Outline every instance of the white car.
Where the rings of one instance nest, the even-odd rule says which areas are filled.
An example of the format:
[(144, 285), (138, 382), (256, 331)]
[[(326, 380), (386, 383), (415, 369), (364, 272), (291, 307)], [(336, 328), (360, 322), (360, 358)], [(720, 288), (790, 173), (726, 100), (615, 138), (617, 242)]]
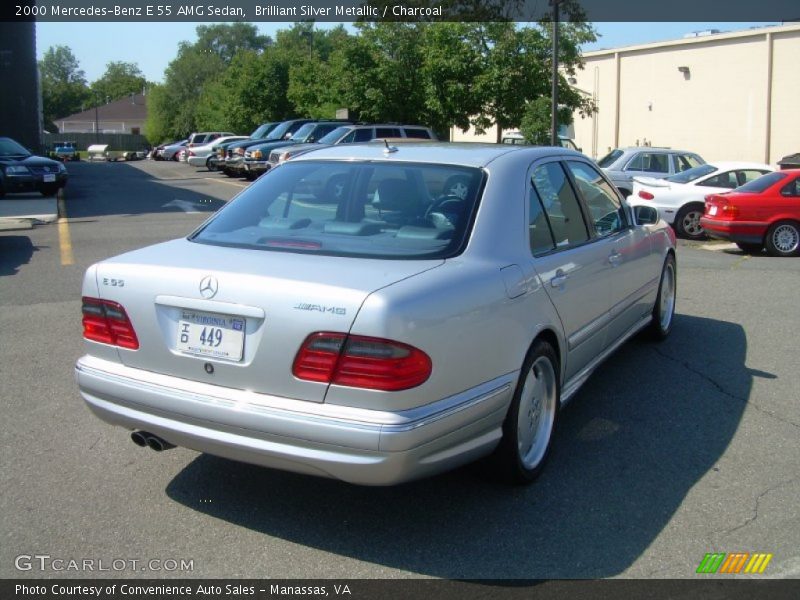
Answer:
[(690, 239), (701, 239), (706, 235), (699, 221), (704, 212), (705, 195), (732, 190), (775, 169), (766, 164), (745, 162), (716, 162), (712, 164), (704, 164), (662, 179), (647, 177), (634, 177), (632, 195), (628, 198), (631, 204), (649, 205), (657, 208), (661, 217), (675, 228), (678, 235)]
[(184, 159), (189, 165), (197, 167), (208, 166), (207, 161), (212, 156), (215, 149), (218, 145), (223, 143), (244, 140), (249, 138), (246, 136), (225, 136), (217, 138), (206, 144), (187, 149)]

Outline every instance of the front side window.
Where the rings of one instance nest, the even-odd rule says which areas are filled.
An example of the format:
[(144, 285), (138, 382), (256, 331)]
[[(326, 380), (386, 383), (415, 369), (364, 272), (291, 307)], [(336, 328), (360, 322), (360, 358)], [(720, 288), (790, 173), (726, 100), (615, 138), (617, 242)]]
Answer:
[(589, 215), (597, 235), (604, 236), (612, 234), (621, 230), (628, 224), (618, 196), (596, 169), (585, 163), (578, 161), (567, 161), (566, 164), (573, 177), (589, 211)]
[(739, 182), (743, 185), (760, 177), (765, 174), (771, 171), (759, 170), (742, 170), (737, 172)]
[[(348, 143), (346, 139), (353, 135), (345, 137), (350, 128), (339, 126), (318, 139), (318, 143), (325, 144)], [(352, 139), (348, 140), (352, 142)]]
[[(589, 236), (587, 227), (581, 211), (579, 202), (561, 165), (555, 161), (538, 166), (534, 169), (531, 180), (532, 185), (544, 211), (550, 230), (554, 247), (559, 248), (579, 244), (588, 240)], [(537, 242), (531, 241), (532, 246), (538, 245), (539, 241), (544, 241), (544, 236), (537, 233)], [(535, 221), (533, 211), (530, 218)]]
[[(189, 239), (199, 243), (263, 250), (372, 258), (410, 259), (445, 258), (460, 253), (470, 233), (471, 217), (476, 207), (483, 177), (481, 169), (416, 163), (378, 164), (371, 162), (329, 161), (290, 161), (261, 177)], [(464, 196), (445, 192), (456, 179), (464, 185)]]

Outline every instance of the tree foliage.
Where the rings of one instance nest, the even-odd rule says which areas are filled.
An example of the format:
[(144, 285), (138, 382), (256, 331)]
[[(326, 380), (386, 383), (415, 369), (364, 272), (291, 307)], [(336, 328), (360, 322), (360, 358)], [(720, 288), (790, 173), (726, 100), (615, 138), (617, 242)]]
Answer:
[(92, 96), (107, 101), (114, 101), (129, 95), (143, 92), (147, 85), (146, 79), (136, 63), (118, 61), (107, 62), (105, 74), (92, 83), (90, 89)]
[[(263, 122), (297, 116), (332, 118), (337, 108), (348, 108), (351, 115), (363, 121), (404, 122), (428, 125), (445, 137), (451, 125), (482, 131), (495, 124), (499, 130), (523, 126), (533, 139), (541, 140), (549, 128), (549, 111), (552, 27), (547, 21), (524, 26), (495, 18), (503, 2), (461, 2), (471, 10), (490, 15), (495, 20), (451, 22), (357, 22), (355, 35), (340, 27), (330, 30), (317, 30), (312, 22), (301, 22), (277, 33), (274, 43), (259, 34), (252, 25), (243, 24), (199, 26), (195, 44), (184, 43), (166, 71), (164, 84), (152, 90), (147, 131), (153, 142), (163, 137), (177, 138), (199, 129), (250, 131)], [(568, 85), (566, 79), (581, 67), (580, 45), (596, 38), (593, 28), (580, 20), (560, 23), (559, 66), (560, 105), (566, 119), (575, 110), (591, 113), (591, 102)], [(580, 15), (573, 0), (561, 0), (568, 20)]]
[(79, 63), (69, 47), (59, 46), (49, 47), (38, 64), (40, 69), (44, 121), (45, 127), (55, 130), (54, 123), (58, 118), (68, 116), (81, 110), (89, 95), (84, 72), (79, 67)]

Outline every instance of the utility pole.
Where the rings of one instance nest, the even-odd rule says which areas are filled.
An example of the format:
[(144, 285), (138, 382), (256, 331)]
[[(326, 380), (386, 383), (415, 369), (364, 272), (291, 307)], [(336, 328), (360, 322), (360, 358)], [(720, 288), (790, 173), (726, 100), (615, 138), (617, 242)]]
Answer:
[(559, 4), (560, 0), (550, 0), (550, 4), (553, 6), (552, 35), (552, 83), (551, 96), (552, 100), (551, 115), (551, 146), (559, 146), (558, 129), (558, 58), (559, 36)]
[(99, 144), (99, 118), (98, 109), (99, 95), (95, 94), (95, 138), (95, 142)]

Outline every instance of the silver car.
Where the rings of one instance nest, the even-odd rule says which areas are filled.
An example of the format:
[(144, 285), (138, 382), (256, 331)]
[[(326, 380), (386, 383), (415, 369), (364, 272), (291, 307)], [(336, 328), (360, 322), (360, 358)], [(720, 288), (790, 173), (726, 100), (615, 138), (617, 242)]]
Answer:
[(83, 325), (86, 354), (76, 363), (77, 384), (89, 408), (104, 421), (131, 430), (133, 442), (159, 451), (176, 445), (240, 461), (370, 485), (388, 485), (440, 472), (484, 457), (511, 482), (529, 482), (539, 474), (547, 458), (560, 410), (599, 364), (632, 335), (646, 328), (657, 339), (670, 333), (675, 307), (676, 273), (674, 234), (651, 207), (630, 208), (587, 157), (567, 149), (501, 145), (424, 143), (398, 145), (336, 145), (302, 155), (269, 171), (189, 236), (135, 251), (90, 266), (83, 281)]
[(646, 146), (625, 147), (612, 150), (605, 156), (598, 160), (598, 165), (602, 168), (606, 175), (626, 198), (632, 193), (634, 177), (664, 178), (704, 164), (704, 160), (697, 154), (680, 150)]

